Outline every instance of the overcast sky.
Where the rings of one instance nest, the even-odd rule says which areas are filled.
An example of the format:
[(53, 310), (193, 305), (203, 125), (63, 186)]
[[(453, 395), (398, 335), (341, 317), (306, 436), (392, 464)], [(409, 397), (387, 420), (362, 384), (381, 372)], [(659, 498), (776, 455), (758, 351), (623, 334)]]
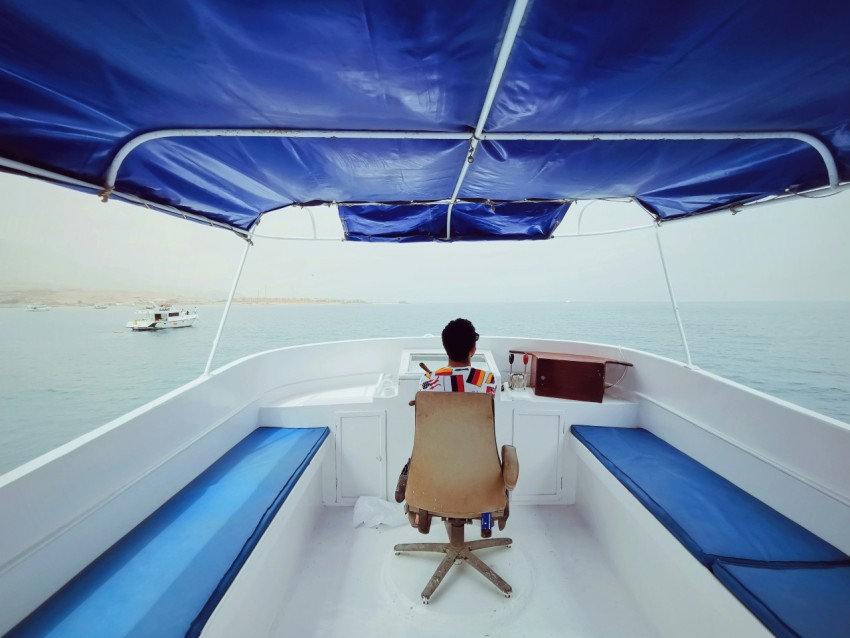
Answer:
[[(256, 240), (248, 256), (238, 296), (301, 297), (421, 302), (537, 300), (546, 301), (648, 301), (668, 299), (653, 229), (615, 235), (531, 242), (394, 245)], [(103, 205), (96, 196), (0, 173), (0, 288), (61, 288), (112, 289), (170, 294), (227, 296), (245, 243), (233, 234), (115, 201)], [(680, 301), (801, 300), (850, 300), (850, 192), (819, 200), (800, 200), (732, 215), (723, 213), (662, 226), (661, 235), (674, 292)], [(644, 212), (628, 204), (592, 203), (583, 215), (583, 232), (644, 225), (651, 220)], [(257, 230), (266, 235), (312, 233), (306, 210), (268, 214)], [(341, 231), (333, 208), (315, 209), (319, 236), (339, 236)], [(574, 233), (580, 204), (573, 207), (557, 233)]]

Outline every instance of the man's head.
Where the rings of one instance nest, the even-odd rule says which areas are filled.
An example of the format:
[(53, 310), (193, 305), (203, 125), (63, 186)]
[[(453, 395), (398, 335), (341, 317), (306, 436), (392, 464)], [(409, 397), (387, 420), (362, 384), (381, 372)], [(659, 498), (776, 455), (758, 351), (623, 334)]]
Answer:
[(466, 319), (459, 318), (449, 322), (442, 332), (442, 343), (451, 362), (468, 364), (473, 353), (479, 336), (471, 322)]

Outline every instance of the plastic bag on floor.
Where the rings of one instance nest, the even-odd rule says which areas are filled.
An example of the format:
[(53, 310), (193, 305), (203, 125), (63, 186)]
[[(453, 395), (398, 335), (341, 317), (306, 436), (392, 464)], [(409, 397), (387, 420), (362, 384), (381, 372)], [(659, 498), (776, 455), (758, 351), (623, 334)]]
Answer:
[(361, 525), (372, 528), (378, 528), (381, 524), (393, 527), (400, 526), (409, 523), (402, 506), (396, 503), (392, 503), (376, 497), (366, 496), (360, 496), (356, 502), (353, 511), (353, 524), (355, 528)]

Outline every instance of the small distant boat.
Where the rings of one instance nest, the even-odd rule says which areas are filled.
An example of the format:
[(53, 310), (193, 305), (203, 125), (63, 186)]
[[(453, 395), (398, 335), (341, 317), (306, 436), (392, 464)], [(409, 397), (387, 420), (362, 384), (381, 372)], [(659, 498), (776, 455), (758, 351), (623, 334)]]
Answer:
[(190, 327), (198, 319), (197, 310), (190, 310), (168, 305), (150, 306), (135, 311), (139, 317), (128, 322), (125, 326), (135, 331), (153, 331), (174, 328)]
[(95, 304), (93, 307), (93, 309), (105, 309), (109, 306), (107, 304), (103, 303), (98, 303), (100, 304)]
[(44, 304), (31, 304), (26, 307), (26, 311), (33, 312), (38, 312), (47, 311), (51, 310), (51, 306)]

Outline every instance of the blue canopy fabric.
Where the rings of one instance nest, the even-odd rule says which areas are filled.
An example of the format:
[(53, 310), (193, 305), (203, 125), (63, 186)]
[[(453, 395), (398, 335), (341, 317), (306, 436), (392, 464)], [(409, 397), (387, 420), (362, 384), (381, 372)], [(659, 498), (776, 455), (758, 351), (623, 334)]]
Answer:
[[(562, 220), (569, 207), (570, 203), (534, 202), (483, 203), (475, 202), (459, 202), (453, 206), (450, 231), (447, 241), (471, 241), (500, 239), (528, 240), (549, 238)], [(447, 204), (423, 205), (355, 206), (338, 206), (347, 241), (357, 241), (408, 242), (413, 241), (436, 241), (445, 239), (449, 213)]]
[[(409, 2), (328, 0), (225, 2), (102, 0), (8, 0), (0, 11), (0, 169), (26, 173), (38, 169), (83, 182), (75, 187), (97, 192), (107, 186), (110, 163), (125, 143), (144, 133), (176, 128), (358, 132), (366, 137), (174, 137), (150, 141), (130, 153), (117, 174), (115, 197), (135, 198), (241, 231), (250, 229), (264, 213), (296, 203), (381, 204), (387, 229), (369, 229), (370, 237), (394, 237), (431, 202), (449, 200), (460, 183), (458, 198), (505, 204), (533, 201), (630, 196), (659, 220), (691, 216), (779, 194), (826, 186), (829, 178), (821, 156), (805, 143), (793, 140), (591, 141), (498, 140), (486, 136), (510, 133), (733, 133), (789, 131), (813, 135), (830, 149), (841, 182), (850, 180), (850, 42), (844, 32), (850, 18), (850, 4), (841, 0), (721, 2), (531, 0), (526, 8), (488, 113), (486, 98), (514, 4), (506, 0), (413, 0)], [(528, 224), (485, 234), (489, 222), (473, 220), (475, 229), (457, 236), (465, 239), (546, 237), (533, 213)], [(375, 132), (446, 134), (446, 139), (376, 139)], [(480, 214), (493, 216), (488, 205), (468, 211), (460, 206), (458, 223)], [(483, 138), (472, 156), (473, 132), (484, 111)], [(430, 226), (409, 230), (417, 241), (432, 232)]]

